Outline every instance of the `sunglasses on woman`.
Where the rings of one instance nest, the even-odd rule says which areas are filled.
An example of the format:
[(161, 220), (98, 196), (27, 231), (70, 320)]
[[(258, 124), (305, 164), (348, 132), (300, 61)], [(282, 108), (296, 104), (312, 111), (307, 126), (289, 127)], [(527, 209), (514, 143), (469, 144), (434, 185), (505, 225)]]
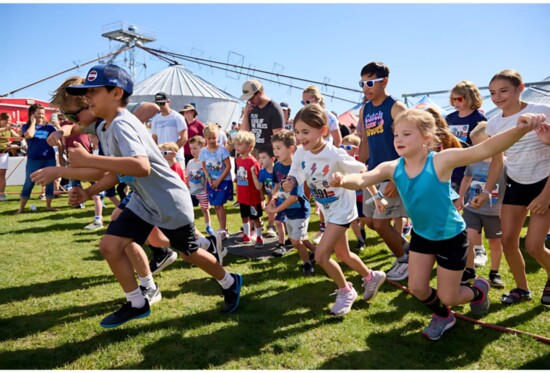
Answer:
[(63, 114), (67, 120), (71, 121), (69, 122), (77, 123), (80, 121), (78, 117), (79, 114), (83, 111), (88, 109), (90, 107), (88, 106), (84, 107), (83, 107), (78, 110), (74, 112), (64, 112), (60, 113)]
[(451, 102), (454, 104), (456, 102), (462, 103), (465, 99), (465, 97), (451, 97)]
[(363, 81), (364, 80), (359, 81), (359, 85), (362, 89), (365, 85), (366, 86), (369, 88), (373, 88), (376, 82), (382, 81), (385, 79), (383, 78), (378, 78), (378, 79)]

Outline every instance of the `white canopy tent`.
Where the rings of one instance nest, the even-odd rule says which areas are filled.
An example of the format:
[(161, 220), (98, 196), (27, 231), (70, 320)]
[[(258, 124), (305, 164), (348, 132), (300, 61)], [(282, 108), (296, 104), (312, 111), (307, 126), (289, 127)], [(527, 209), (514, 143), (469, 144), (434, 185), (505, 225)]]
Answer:
[(184, 66), (175, 64), (177, 65), (171, 65), (134, 86), (134, 92), (131, 98), (133, 102), (154, 102), (154, 95), (159, 92), (163, 92), (167, 94), (171, 102), (170, 105), (171, 109), (179, 111), (187, 104), (194, 104), (199, 114), (198, 119), (205, 124), (208, 122), (218, 123), (225, 130), (229, 130), (232, 121), (238, 121), (241, 113), (239, 102), (237, 98), (221, 90), (193, 73)]

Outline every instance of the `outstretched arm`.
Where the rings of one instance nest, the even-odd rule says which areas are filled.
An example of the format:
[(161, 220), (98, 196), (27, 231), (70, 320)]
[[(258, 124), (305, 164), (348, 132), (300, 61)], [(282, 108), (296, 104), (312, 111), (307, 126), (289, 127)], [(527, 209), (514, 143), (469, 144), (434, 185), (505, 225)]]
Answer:
[(372, 170), (367, 172), (344, 175), (338, 172), (331, 174), (329, 180), (329, 184), (334, 187), (341, 187), (347, 189), (354, 190), (363, 189), (381, 182), (388, 179), (392, 179), (397, 161), (392, 161), (382, 163)]

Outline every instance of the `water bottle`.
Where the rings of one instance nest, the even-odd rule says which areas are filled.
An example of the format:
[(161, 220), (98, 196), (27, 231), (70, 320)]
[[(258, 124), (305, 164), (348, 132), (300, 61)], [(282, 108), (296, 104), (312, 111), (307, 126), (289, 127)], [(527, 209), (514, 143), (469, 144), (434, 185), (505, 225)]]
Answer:
[(37, 211), (37, 209), (36, 205), (32, 204), (30, 207), (30, 210), (33, 211)]

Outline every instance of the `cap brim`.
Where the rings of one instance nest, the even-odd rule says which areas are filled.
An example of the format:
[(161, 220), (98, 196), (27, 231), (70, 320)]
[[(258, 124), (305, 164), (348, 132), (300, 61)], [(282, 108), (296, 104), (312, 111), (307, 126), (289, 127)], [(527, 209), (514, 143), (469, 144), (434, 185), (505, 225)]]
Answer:
[(74, 95), (81, 96), (85, 95), (87, 92), (88, 88), (96, 88), (104, 86), (102, 85), (78, 85), (76, 86), (71, 86), (65, 87), (65, 91), (70, 95)]
[(286, 107), (281, 107), (282, 110), (290, 110), (290, 108)]
[(243, 94), (240, 98), (240, 100), (245, 101), (247, 101), (255, 94), (253, 93), (249, 94)]

